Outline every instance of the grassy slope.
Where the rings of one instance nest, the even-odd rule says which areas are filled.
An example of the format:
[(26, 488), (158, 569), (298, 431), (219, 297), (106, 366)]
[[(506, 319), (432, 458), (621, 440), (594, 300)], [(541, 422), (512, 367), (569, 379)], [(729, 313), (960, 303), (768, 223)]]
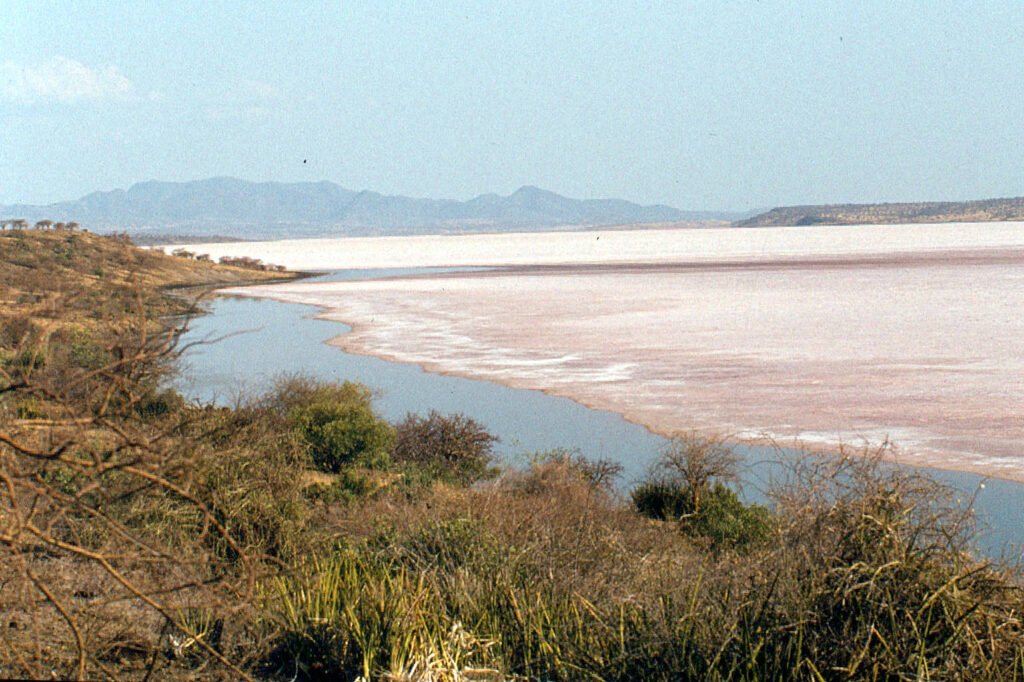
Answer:
[[(157, 251), (142, 250), (116, 239), (83, 232), (60, 230), (0, 231), (0, 308), (8, 317), (27, 313), (37, 317), (71, 316), (98, 319), (113, 311), (104, 311), (108, 299), (128, 300), (139, 290), (145, 292), (145, 305), (154, 314), (178, 312), (181, 304), (155, 293), (157, 289), (173, 286), (193, 286), (278, 280), (292, 277), (283, 273), (262, 272), (169, 256)], [(86, 301), (95, 302), (95, 308), (82, 304)]]
[[(205, 263), (139, 249), (120, 239), (63, 230), (0, 231), (0, 475), (8, 485), (0, 510), (0, 582), (12, 588), (0, 597), (0, 675), (47, 677), (54, 668), (61, 677), (76, 677), (75, 652), (79, 640), (94, 661), (86, 667), (90, 679), (113, 669), (115, 678), (130, 677), (137, 666), (131, 656), (121, 662), (120, 649), (154, 648), (164, 618), (137, 599), (124, 601), (125, 586), (112, 579), (115, 570), (133, 586), (156, 592), (194, 581), (197, 573), (182, 562), (211, 567), (217, 562), (187, 537), (161, 539), (175, 526), (128, 528), (140, 538), (152, 535), (143, 545), (114, 543), (137, 506), (163, 508), (168, 485), (191, 485), (207, 449), (201, 438), (183, 440), (168, 430), (201, 419), (203, 411), (162, 419), (142, 418), (148, 405), (165, 406), (158, 392), (173, 327), (163, 318), (195, 312), (189, 296), (169, 295), (169, 289), (283, 279), (292, 276)], [(161, 477), (164, 482), (146, 490), (147, 479), (123, 474), (125, 466)], [(204, 567), (201, 579), (211, 578)], [(106, 519), (97, 525), (90, 517)]]

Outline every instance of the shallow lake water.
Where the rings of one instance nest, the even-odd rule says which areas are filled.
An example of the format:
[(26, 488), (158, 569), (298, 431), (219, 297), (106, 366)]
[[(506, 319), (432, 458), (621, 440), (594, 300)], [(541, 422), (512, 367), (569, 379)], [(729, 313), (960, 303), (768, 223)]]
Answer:
[(372, 357), (349, 354), (324, 342), (348, 330), (343, 325), (310, 317), (318, 311), (311, 307), (259, 299), (221, 298), (210, 306), (211, 314), (194, 320), (183, 342), (212, 340), (190, 348), (183, 359), (183, 375), (177, 387), (193, 400), (231, 405), (243, 395), (255, 395), (266, 391), (280, 375), (304, 374), (327, 380), (351, 380), (365, 384), (376, 392), (375, 407), (384, 418), (395, 422), (409, 413), (426, 413), (433, 409), (443, 413), (461, 412), (484, 424), (500, 441), (496, 450), (507, 461), (559, 447), (577, 448), (591, 458), (612, 459), (625, 465), (627, 478), (641, 477), (647, 465), (667, 440), (612, 413), (592, 410), (565, 398), (553, 397), (541, 392), (508, 388), (499, 384), (429, 373), (414, 365), (391, 362)]
[[(529, 454), (561, 447), (577, 450), (590, 459), (610, 459), (623, 465), (622, 489), (641, 478), (668, 440), (613, 413), (590, 409), (569, 399), (550, 396), (539, 391), (508, 388), (496, 383), (428, 373), (417, 366), (346, 353), (324, 342), (348, 331), (347, 326), (311, 317), (319, 311), (313, 307), (252, 298), (218, 298), (209, 305), (210, 313), (193, 321), (183, 341), (194, 344), (184, 356), (177, 388), (194, 401), (231, 404), (244, 395), (255, 395), (267, 389), (279, 375), (301, 373), (329, 380), (354, 380), (365, 384), (377, 393), (375, 405), (383, 417), (394, 422), (409, 413), (460, 412), (477, 420), (500, 439), (497, 449), (499, 457), (510, 464), (525, 462)], [(1024, 544), (1024, 485), (957, 472), (931, 471), (936, 478), (955, 487), (963, 500), (975, 495), (975, 509), (980, 524), (988, 528), (979, 539), (981, 549), (991, 555), (1017, 559)], [(740, 456), (744, 498), (761, 502), (772, 479), (783, 475), (784, 463), (796, 453), (785, 450), (739, 445), (736, 450)], [(422, 269), (333, 272), (322, 279), (344, 279), (423, 273)]]

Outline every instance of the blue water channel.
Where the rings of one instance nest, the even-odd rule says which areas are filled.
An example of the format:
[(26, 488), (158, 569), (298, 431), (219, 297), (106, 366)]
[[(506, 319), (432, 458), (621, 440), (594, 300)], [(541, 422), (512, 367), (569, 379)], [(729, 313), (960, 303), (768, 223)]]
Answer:
[[(410, 413), (462, 413), (478, 421), (500, 439), (496, 453), (506, 464), (525, 464), (531, 454), (561, 448), (576, 450), (588, 458), (613, 460), (623, 465), (622, 490), (643, 477), (668, 440), (611, 412), (591, 409), (569, 399), (550, 396), (539, 391), (509, 388), (496, 383), (424, 372), (419, 366), (346, 353), (324, 342), (350, 330), (345, 324), (313, 318), (318, 308), (263, 299), (221, 296), (208, 303), (209, 314), (193, 319), (182, 341), (190, 346), (184, 355), (176, 388), (193, 401), (231, 405), (267, 390), (279, 376), (303, 374), (326, 380), (352, 380), (365, 384), (376, 392), (375, 407), (384, 418), (395, 422)], [(976, 517), (982, 530), (978, 539), (979, 548), (988, 555), (1016, 562), (1024, 545), (1024, 485), (957, 472), (929, 471), (935, 478), (954, 487), (956, 499), (973, 499)], [(766, 489), (786, 476), (787, 462), (803, 454), (783, 449), (738, 445), (743, 496), (750, 501), (764, 501)], [(423, 274), (442, 270), (380, 270), (340, 271), (319, 277), (317, 281)]]

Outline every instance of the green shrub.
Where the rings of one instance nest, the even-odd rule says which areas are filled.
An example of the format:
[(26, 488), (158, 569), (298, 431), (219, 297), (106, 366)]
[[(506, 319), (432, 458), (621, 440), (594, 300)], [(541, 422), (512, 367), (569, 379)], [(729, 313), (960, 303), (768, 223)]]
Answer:
[(632, 490), (630, 495), (635, 509), (644, 516), (659, 520), (676, 520), (693, 512), (692, 497), (688, 489), (675, 483), (660, 481), (645, 481)]
[(166, 389), (161, 391), (148, 394), (135, 405), (136, 412), (142, 417), (147, 418), (162, 416), (179, 412), (185, 407), (185, 400), (178, 392), (171, 389)]
[(684, 532), (708, 538), (714, 548), (733, 546), (743, 548), (766, 542), (772, 535), (772, 526), (771, 515), (765, 507), (755, 504), (745, 505), (734, 491), (718, 482), (707, 493), (699, 511), (692, 519), (684, 520), (682, 524)]
[(90, 370), (98, 369), (110, 363), (113, 359), (111, 355), (102, 344), (89, 338), (83, 334), (79, 334), (70, 343), (68, 350), (68, 360), (75, 367)]
[(391, 427), (377, 417), (368, 402), (348, 402), (322, 401), (296, 408), (290, 416), (297, 432), (305, 443), (314, 466), (322, 471), (337, 473), (345, 466), (354, 465), (377, 467), (387, 465), (388, 452), (394, 437)]
[(679, 521), (681, 530), (688, 535), (705, 538), (713, 548), (744, 547), (767, 540), (771, 533), (771, 518), (767, 509), (759, 505), (744, 505), (734, 491), (720, 482), (703, 490), (700, 496), (700, 507), (694, 507), (695, 496), (689, 488), (677, 482), (649, 481), (640, 485), (630, 493), (634, 507), (642, 514), (654, 519)]
[(712, 442), (694, 437), (674, 438), (665, 451), (661, 460), (656, 462), (648, 479), (631, 492), (632, 505), (640, 513), (655, 519), (678, 521), (684, 534), (705, 539), (712, 549), (745, 548), (768, 539), (772, 531), (771, 517), (767, 509), (759, 505), (744, 505), (736, 493), (723, 482), (734, 477), (735, 457), (732, 451), (721, 442)]

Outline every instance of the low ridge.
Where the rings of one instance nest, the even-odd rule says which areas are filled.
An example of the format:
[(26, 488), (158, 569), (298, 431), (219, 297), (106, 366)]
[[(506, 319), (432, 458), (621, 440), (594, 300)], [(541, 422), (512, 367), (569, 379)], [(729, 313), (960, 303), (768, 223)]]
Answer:
[(735, 222), (733, 226), (782, 226), (917, 223), (1014, 221), (1024, 219), (1024, 197), (957, 202), (927, 202), (823, 205), (778, 207), (750, 218)]

